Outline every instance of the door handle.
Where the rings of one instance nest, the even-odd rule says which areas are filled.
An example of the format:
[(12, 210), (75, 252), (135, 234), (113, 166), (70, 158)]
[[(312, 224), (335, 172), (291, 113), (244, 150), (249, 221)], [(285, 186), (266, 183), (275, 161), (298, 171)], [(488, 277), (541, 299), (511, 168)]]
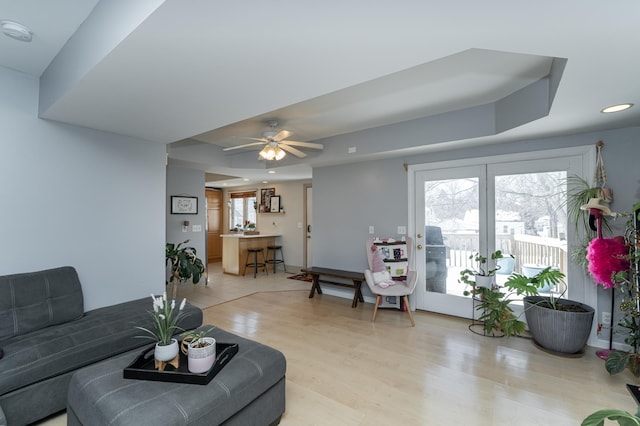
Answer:
[(311, 225), (307, 225), (307, 232), (309, 232), (310, 234), (311, 230)]
[(417, 236), (418, 239), (420, 239), (424, 236), (422, 234), (418, 233)]
[(418, 251), (419, 250), (423, 249), (423, 245), (422, 244), (418, 244), (417, 247)]

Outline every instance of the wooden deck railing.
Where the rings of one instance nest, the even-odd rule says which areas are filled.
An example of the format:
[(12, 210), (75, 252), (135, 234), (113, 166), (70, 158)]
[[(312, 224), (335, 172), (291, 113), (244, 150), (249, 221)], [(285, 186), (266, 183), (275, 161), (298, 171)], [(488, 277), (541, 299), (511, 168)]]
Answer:
[[(563, 273), (567, 274), (567, 242), (564, 240), (520, 234), (513, 235), (499, 235), (496, 240), (496, 248), (501, 250), (506, 255), (511, 254), (515, 257), (516, 263), (514, 271), (520, 273), (522, 265), (550, 266), (558, 269)], [(457, 234), (443, 234), (447, 251), (447, 265), (453, 267), (470, 268), (475, 266), (469, 257), (478, 250), (478, 235), (474, 233)]]

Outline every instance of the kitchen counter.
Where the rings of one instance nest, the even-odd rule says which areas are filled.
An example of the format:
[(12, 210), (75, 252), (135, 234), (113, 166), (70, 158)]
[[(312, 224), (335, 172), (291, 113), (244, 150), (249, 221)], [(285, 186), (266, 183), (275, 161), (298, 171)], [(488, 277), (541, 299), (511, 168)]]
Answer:
[(233, 233), (231, 234), (224, 234), (220, 235), (221, 237), (226, 238), (252, 238), (271, 237), (278, 237), (282, 235), (278, 234), (251, 234), (247, 235), (243, 233)]
[(235, 233), (231, 234), (225, 234), (221, 235), (223, 244), (222, 251), (222, 261), (223, 273), (234, 275), (242, 275), (244, 272), (247, 254), (247, 249), (252, 248), (264, 248), (263, 253), (266, 259), (267, 253), (267, 246), (271, 245), (275, 245), (275, 238), (282, 236), (279, 234), (256, 234), (246, 235), (242, 233)]

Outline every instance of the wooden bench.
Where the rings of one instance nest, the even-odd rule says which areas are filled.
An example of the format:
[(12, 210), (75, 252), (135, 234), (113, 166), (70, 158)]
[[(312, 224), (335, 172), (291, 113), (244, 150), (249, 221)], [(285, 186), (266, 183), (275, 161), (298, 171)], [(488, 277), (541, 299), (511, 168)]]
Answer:
[[(301, 271), (310, 275), (312, 275), (313, 280), (309, 298), (313, 298), (315, 293), (322, 294), (320, 283), (324, 283), (347, 287), (351, 287), (355, 288), (355, 291), (352, 304), (352, 308), (357, 307), (358, 301), (364, 302), (361, 290), (362, 283), (365, 279), (364, 274), (360, 272), (356, 272), (318, 267), (313, 267), (309, 268), (303, 269)], [(339, 282), (319, 279), (322, 276), (335, 278), (339, 278), (352, 281), (352, 283)]]

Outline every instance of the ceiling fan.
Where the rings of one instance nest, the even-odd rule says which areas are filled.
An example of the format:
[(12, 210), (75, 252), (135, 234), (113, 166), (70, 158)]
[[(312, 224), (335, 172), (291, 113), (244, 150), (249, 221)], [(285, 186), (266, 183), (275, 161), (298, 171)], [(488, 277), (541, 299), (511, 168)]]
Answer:
[(299, 158), (303, 158), (308, 155), (293, 146), (306, 148), (319, 149), (323, 149), (323, 145), (317, 143), (293, 141), (286, 139), (294, 133), (284, 130), (276, 131), (278, 123), (275, 119), (267, 122), (272, 129), (263, 133), (263, 137), (257, 138), (248, 137), (247, 139), (258, 141), (233, 147), (224, 148), (223, 151), (227, 151), (246, 147), (264, 145), (263, 149), (259, 152), (260, 158), (268, 160), (280, 160), (286, 155), (285, 151), (290, 153)]

